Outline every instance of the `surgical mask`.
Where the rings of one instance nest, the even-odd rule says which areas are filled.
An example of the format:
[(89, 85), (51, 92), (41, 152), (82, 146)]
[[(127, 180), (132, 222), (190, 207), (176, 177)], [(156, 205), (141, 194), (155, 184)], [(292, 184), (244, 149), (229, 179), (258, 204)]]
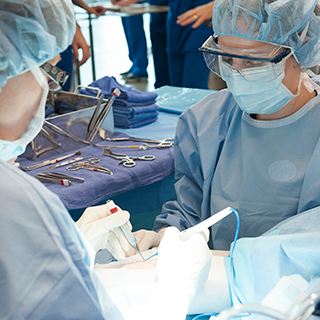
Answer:
[[(236, 70), (230, 71), (230, 66), (220, 58), (219, 60), (221, 76), (226, 82), (229, 90), (240, 107), (245, 112), (249, 114), (271, 114), (283, 108), (286, 104), (297, 96), (299, 92), (295, 95), (282, 83), (285, 73), (284, 69), (285, 65), (284, 61), (276, 65), (269, 65), (253, 68), (244, 69), (243, 71), (246, 75), (246, 79)], [(275, 72), (280, 75), (274, 77)], [(246, 80), (250, 77), (250, 81)], [(261, 81), (265, 78), (265, 82)]]
[(42, 87), (43, 91), (38, 109), (31, 121), (26, 132), (22, 136), (22, 137), (14, 141), (8, 141), (0, 139), (0, 160), (7, 161), (12, 158), (16, 157), (20, 155), (25, 151), (26, 147), (38, 134), (43, 126), (45, 114), (45, 108), (46, 100), (48, 92), (48, 85), (45, 77), (41, 71), (38, 66), (31, 61), (28, 61), (29, 66), (32, 73), (40, 85)]

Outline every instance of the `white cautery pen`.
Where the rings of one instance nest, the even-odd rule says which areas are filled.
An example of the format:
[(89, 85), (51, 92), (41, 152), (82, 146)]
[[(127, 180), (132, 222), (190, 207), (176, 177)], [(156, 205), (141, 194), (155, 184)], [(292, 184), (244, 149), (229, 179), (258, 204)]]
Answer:
[(196, 233), (202, 232), (210, 227), (230, 214), (232, 211), (231, 207), (228, 207), (210, 217), (196, 225), (180, 232), (180, 237), (179, 235), (180, 240), (186, 240), (192, 235)]

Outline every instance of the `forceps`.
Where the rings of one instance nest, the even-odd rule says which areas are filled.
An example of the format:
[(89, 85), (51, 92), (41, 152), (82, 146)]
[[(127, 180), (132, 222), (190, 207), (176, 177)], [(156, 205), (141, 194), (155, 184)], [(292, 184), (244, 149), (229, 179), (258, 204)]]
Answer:
[(115, 153), (111, 151), (111, 146), (104, 148), (104, 150), (103, 154), (107, 156), (109, 156), (116, 159), (121, 160), (118, 164), (123, 164), (123, 166), (128, 167), (133, 167), (137, 164), (136, 163), (135, 161), (139, 160), (146, 161), (150, 161), (155, 159), (156, 157), (153, 155), (135, 156), (131, 156), (124, 154), (119, 153)]
[(97, 165), (97, 163), (101, 160), (98, 158), (92, 158), (87, 161), (81, 162), (76, 162), (74, 163), (70, 166), (66, 168), (69, 171), (75, 171), (81, 169), (85, 169), (93, 171), (101, 172), (111, 174), (109, 175), (113, 175), (113, 172), (110, 170), (104, 167)]

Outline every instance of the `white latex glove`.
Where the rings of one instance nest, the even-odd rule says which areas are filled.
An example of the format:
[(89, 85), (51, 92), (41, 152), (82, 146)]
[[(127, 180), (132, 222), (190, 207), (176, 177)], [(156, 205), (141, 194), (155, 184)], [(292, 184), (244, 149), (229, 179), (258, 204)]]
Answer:
[(129, 221), (130, 216), (129, 212), (123, 210), (117, 206), (118, 210), (112, 214), (106, 205), (99, 205), (101, 206), (88, 207), (84, 212), (76, 224), (85, 236), (96, 252), (102, 249), (106, 249), (118, 260), (125, 258), (125, 251), (129, 251), (130, 246), (123, 233), (120, 227), (126, 223), (131, 231), (132, 227)]
[(209, 232), (208, 228), (205, 232), (195, 234), (185, 241), (179, 240), (180, 231), (174, 227), (168, 227), (165, 232), (159, 247), (158, 260), (158, 282), (160, 287), (166, 288), (166, 290), (178, 292), (181, 296), (184, 295), (187, 299), (189, 304), (195, 294), (203, 285), (206, 281), (208, 276), (211, 264), (212, 254), (207, 244), (209, 237)]
[(174, 227), (168, 227), (165, 231), (164, 236), (160, 243), (158, 257), (158, 286), (150, 295), (149, 300), (141, 307), (135, 308), (124, 312), (124, 316), (126, 320), (147, 320), (151, 319), (156, 320), (185, 320), (188, 311), (189, 305), (196, 292), (202, 287), (207, 280), (211, 265), (212, 254), (207, 244), (209, 236), (209, 231), (195, 234), (185, 241), (179, 239), (180, 231)]
[[(163, 236), (165, 229), (162, 229), (158, 232), (147, 230), (142, 229), (133, 233), (136, 239), (140, 252), (142, 252), (155, 247), (158, 247)], [(137, 253), (132, 247), (127, 253), (126, 251), (126, 257), (129, 257), (133, 255), (138, 254)]]

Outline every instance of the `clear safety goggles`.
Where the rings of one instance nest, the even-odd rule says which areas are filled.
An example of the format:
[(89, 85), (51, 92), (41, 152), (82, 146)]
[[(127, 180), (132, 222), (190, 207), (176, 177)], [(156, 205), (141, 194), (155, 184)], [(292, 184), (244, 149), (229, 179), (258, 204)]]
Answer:
[[(278, 77), (283, 72), (286, 60), (293, 54), (293, 50), (289, 47), (272, 45), (257, 49), (241, 49), (222, 46), (218, 44), (218, 37), (213, 38), (211, 35), (199, 49), (203, 54), (207, 67), (216, 74), (223, 78), (230, 76), (235, 73), (239, 74), (248, 81), (268, 82)], [(268, 70), (268, 77), (264, 78), (262, 74), (259, 79), (258, 74), (263, 72), (264, 70)]]
[(40, 66), (40, 67), (50, 79), (48, 83), (50, 93), (51, 92), (55, 92), (61, 90), (63, 85), (64, 85), (67, 80), (69, 76), (69, 73), (57, 67), (50, 64), (50, 63), (47, 62)]

